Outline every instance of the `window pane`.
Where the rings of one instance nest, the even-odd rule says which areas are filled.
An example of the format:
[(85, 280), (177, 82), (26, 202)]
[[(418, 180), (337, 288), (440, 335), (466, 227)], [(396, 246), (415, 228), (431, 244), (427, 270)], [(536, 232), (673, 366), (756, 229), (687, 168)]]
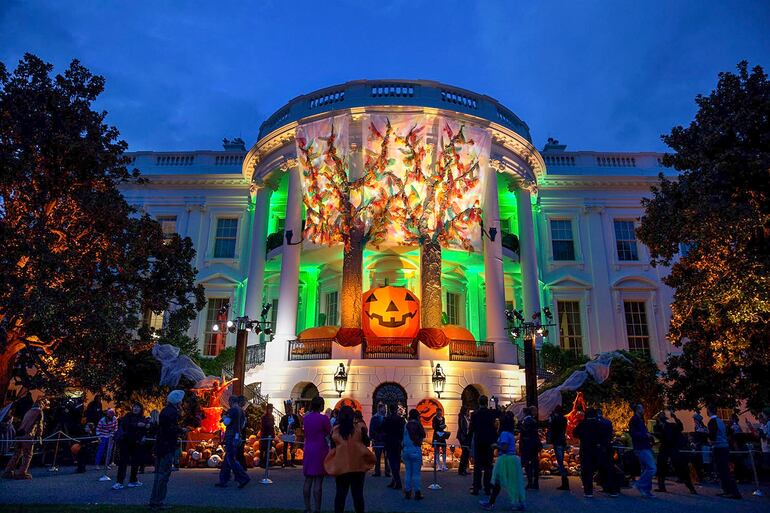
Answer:
[(446, 305), (447, 321), (449, 324), (458, 325), (459, 323), (459, 294), (453, 293), (446, 293)]
[(577, 355), (583, 354), (582, 337), (582, 331), (580, 313), (580, 305), (579, 301), (557, 301), (557, 305), (560, 347), (565, 350), (571, 351)]
[(553, 260), (565, 260), (569, 261), (575, 259), (574, 244), (572, 232), (572, 224), (571, 220), (550, 220), (551, 229), (552, 247)]
[(650, 340), (646, 314), (646, 306), (645, 302), (635, 301), (624, 301), (624, 308), (629, 350), (650, 354)]
[(629, 220), (615, 220), (614, 225), (616, 242), (617, 256), (619, 261), (634, 261), (638, 260), (637, 242), (636, 239), (634, 222)]
[(214, 250), (214, 258), (235, 258), (236, 239), (238, 220), (233, 218), (221, 218), (217, 220), (216, 236)]
[(163, 216), (158, 218), (158, 222), (160, 223), (164, 238), (165, 239), (169, 239), (173, 237), (177, 232), (176, 223), (177, 225), (177, 220), (176, 216)]
[(325, 324), (329, 326), (337, 326), (338, 308), (338, 301), (339, 299), (337, 290), (326, 294), (326, 320)]

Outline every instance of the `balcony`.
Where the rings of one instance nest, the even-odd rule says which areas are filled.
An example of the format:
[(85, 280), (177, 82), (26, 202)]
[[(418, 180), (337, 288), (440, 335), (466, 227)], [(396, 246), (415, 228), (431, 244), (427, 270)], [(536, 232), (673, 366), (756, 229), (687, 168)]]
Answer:
[(409, 338), (388, 338), (386, 339), (379, 339), (375, 342), (370, 342), (365, 339), (363, 343), (363, 359), (417, 359), (417, 340)]
[(451, 340), (449, 346), (449, 361), (474, 362), (483, 362), (494, 363), (494, 343), (488, 342), (481, 342), (462, 340)]
[(333, 338), (326, 338), (324, 339), (318, 339), (296, 340), (289, 341), (288, 356), (288, 361), (318, 360), (331, 359)]

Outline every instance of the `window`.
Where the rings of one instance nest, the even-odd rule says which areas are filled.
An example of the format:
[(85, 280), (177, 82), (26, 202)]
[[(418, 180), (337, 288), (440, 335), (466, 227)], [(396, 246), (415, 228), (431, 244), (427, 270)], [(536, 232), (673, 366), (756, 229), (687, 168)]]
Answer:
[(150, 311), (147, 320), (147, 326), (151, 329), (156, 331), (160, 331), (163, 329), (164, 321), (164, 312), (160, 312), (158, 313)]
[(551, 229), (552, 247), (553, 260), (558, 261), (571, 261), (575, 260), (574, 244), (572, 230), (572, 224), (571, 220), (550, 220)]
[(615, 220), (614, 225), (618, 260), (623, 261), (638, 261), (638, 256), (637, 243), (636, 239), (634, 222), (630, 220)]
[(235, 253), (238, 218), (219, 218), (217, 222), (214, 251), (214, 258), (235, 258)]
[(203, 354), (207, 356), (216, 356), (224, 348), (225, 344), (226, 330), (221, 329), (215, 332), (212, 328), (214, 324), (218, 322), (218, 312), (225, 304), (230, 301), (226, 298), (207, 298), (206, 323), (204, 330), (204, 349)]
[(338, 301), (339, 299), (337, 290), (326, 294), (325, 297), (325, 309), (326, 315), (325, 324), (331, 326), (337, 325), (338, 311)]
[(168, 240), (172, 238), (177, 232), (177, 228), (176, 226), (177, 220), (176, 216), (162, 216), (158, 217), (158, 223), (160, 223), (163, 234), (164, 240)]
[(276, 216), (275, 225), (275, 232), (283, 232), (285, 229), (285, 218), (277, 217)]
[(557, 301), (557, 306), (559, 333), (559, 342), (562, 349), (573, 352), (574, 354), (579, 355), (583, 353), (582, 338), (582, 332), (580, 310), (580, 305), (579, 301)]
[(650, 339), (646, 313), (646, 306), (644, 301), (625, 301), (624, 304), (626, 327), (628, 340), (628, 346), (630, 351), (636, 351), (648, 354), (650, 353)]
[(446, 308), (447, 320), (448, 324), (455, 325), (460, 325), (459, 310), (459, 305), (460, 299), (459, 294), (455, 293), (446, 293)]

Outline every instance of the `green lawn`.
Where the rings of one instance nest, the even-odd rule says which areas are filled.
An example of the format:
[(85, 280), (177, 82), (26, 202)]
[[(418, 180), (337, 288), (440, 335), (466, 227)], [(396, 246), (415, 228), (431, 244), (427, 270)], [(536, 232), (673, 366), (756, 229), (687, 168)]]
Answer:
[[(147, 506), (131, 505), (120, 505), (103, 504), (99, 505), (6, 505), (2, 507), (3, 513), (97, 513), (101, 512), (118, 513), (146, 513), (150, 511)], [(164, 510), (173, 513), (288, 513), (301, 513), (301, 510), (278, 509), (273, 508), (261, 509), (247, 508), (197, 507), (183, 505)]]

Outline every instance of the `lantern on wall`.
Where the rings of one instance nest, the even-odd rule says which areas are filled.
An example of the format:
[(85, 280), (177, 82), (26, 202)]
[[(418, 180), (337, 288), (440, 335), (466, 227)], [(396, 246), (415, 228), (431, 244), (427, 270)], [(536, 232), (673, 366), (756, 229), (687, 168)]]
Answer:
[(363, 307), (362, 327), (366, 338), (413, 338), (417, 336), (420, 327), (419, 308), (419, 301), (413, 293), (405, 288), (387, 286), (368, 290), (364, 295), (362, 303)]

